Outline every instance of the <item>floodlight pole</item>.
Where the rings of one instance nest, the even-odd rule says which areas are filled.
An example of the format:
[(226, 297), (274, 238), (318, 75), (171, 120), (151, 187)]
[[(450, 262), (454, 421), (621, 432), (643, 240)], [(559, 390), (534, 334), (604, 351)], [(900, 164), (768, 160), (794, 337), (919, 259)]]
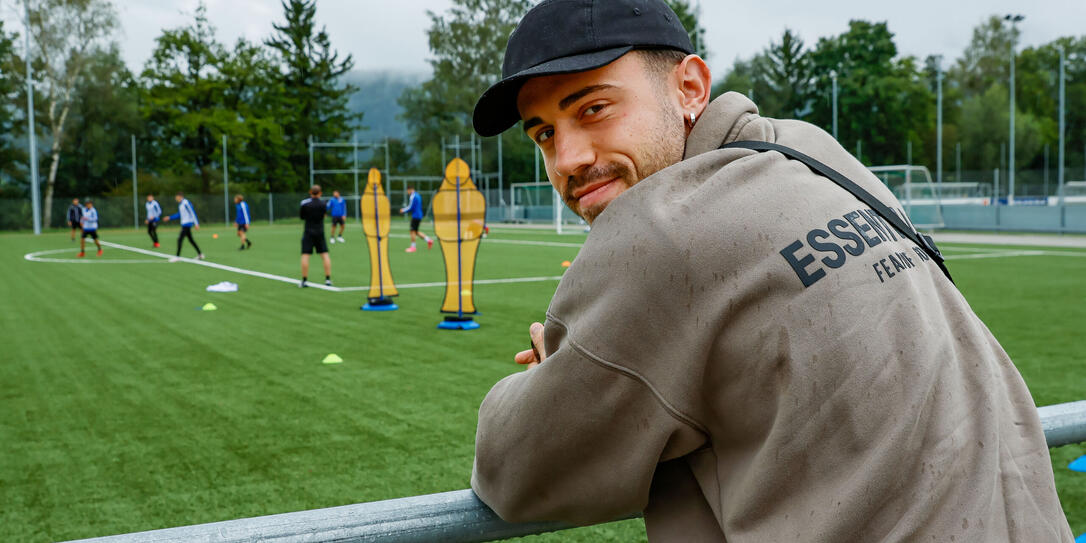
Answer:
[(956, 173), (955, 182), (961, 182), (961, 143), (957, 141), (956, 146)]
[(942, 84), (944, 76), (941, 68), (942, 56), (940, 55), (936, 57), (937, 67), (937, 74), (936, 78), (937, 86), (937, 177), (937, 183), (943, 183), (943, 132), (942, 128), (943, 122), (943, 101)]
[(1065, 160), (1065, 51), (1062, 45), (1059, 48), (1059, 127), (1058, 150), (1058, 175), (1057, 173), (1058, 186), (1059, 204), (1061, 208), (1061, 216), (1064, 202)]
[(33, 74), (31, 66), (31, 52), (29, 2), (24, 0), (26, 32), (26, 51), (25, 55), (27, 98), (27, 114), (29, 149), (29, 157), (28, 161), (30, 166), (33, 227), (35, 235), (41, 235), (41, 216), (37, 157), (33, 89)]
[(1009, 144), (1008, 185), (1008, 205), (1014, 205), (1015, 169), (1015, 112), (1016, 108), (1015, 77), (1016, 24), (1025, 18), (1023, 15), (1012, 15), (1008, 14), (1003, 18), (1011, 23), (1012, 28), (1010, 50), (1011, 55), (1010, 62), (1010, 109)]
[(228, 176), (228, 167), (227, 144), (227, 134), (222, 134), (223, 156), (223, 164), (224, 186), (224, 222), (229, 226), (229, 211)]
[(136, 143), (136, 139), (133, 133), (131, 137), (132, 165), (133, 195), (134, 228), (138, 229), (138, 188), (137, 165)]
[(834, 140), (838, 139), (838, 97), (837, 74), (836, 70), (831, 70), (830, 74), (832, 81), (832, 129)]

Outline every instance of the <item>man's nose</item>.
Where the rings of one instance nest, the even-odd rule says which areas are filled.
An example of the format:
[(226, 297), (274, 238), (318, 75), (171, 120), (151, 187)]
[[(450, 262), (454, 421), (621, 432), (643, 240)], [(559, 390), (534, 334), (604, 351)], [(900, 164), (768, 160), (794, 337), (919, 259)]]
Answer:
[(595, 163), (596, 159), (595, 151), (591, 139), (580, 131), (574, 130), (561, 134), (555, 133), (555, 148), (554, 173), (563, 178), (574, 175)]

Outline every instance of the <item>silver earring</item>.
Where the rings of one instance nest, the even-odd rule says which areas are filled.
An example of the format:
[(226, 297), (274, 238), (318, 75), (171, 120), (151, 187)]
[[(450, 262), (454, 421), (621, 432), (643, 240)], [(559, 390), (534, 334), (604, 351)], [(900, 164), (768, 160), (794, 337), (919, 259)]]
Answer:
[(691, 112), (690, 115), (690, 119), (691, 125), (694, 125), (696, 120), (695, 113)]

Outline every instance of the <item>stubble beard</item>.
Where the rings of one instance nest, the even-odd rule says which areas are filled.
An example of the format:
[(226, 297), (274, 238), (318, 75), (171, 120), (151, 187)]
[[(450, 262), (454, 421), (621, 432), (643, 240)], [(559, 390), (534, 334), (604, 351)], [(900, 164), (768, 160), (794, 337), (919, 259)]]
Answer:
[(668, 104), (661, 103), (660, 113), (653, 127), (641, 133), (651, 136), (637, 146), (637, 155), (633, 158), (638, 159), (640, 171), (634, 172), (625, 164), (610, 162), (594, 166), (578, 175), (569, 176), (562, 197), (571, 210), (590, 224), (601, 214), (610, 202), (606, 202), (586, 209), (580, 208), (578, 199), (571, 195), (578, 188), (606, 179), (617, 178), (628, 189), (644, 179), (669, 166), (681, 161), (685, 150), (685, 127), (680, 113)]

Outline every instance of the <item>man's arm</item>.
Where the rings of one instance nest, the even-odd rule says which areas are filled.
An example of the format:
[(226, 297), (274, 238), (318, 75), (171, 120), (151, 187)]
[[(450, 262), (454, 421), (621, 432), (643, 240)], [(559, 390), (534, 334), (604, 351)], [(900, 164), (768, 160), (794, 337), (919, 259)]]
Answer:
[[(558, 349), (532, 370), (506, 377), (491, 390), (480, 408), (472, 486), (476, 493), (503, 518), (510, 521), (560, 520), (581, 524), (600, 522), (642, 510), (646, 506), (653, 474), (659, 462), (682, 456), (703, 445), (705, 434), (659, 398), (648, 382), (586, 352), (568, 338), (563, 324), (552, 320), (547, 325), (548, 344), (559, 344)], [(530, 350), (517, 354), (517, 361), (522, 363), (533, 356)]]

